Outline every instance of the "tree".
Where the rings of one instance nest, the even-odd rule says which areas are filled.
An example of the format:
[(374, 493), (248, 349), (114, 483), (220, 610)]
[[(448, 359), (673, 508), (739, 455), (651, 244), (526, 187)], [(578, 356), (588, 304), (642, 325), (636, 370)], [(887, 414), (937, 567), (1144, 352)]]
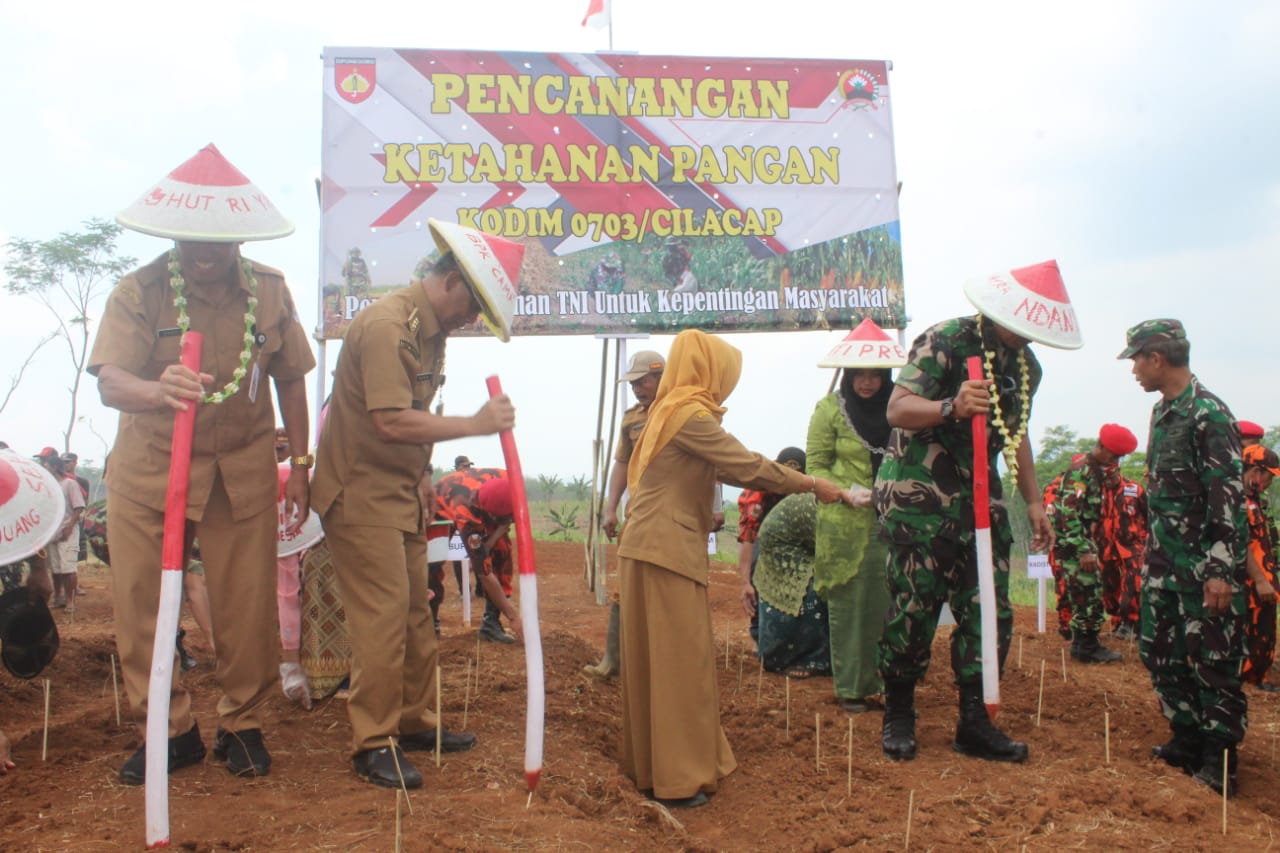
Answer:
[(64, 450), (70, 450), (72, 436), (77, 420), (77, 404), (82, 374), (88, 354), (92, 321), (91, 312), (114, 281), (131, 269), (135, 262), (133, 258), (116, 256), (116, 243), (122, 230), (120, 226), (102, 219), (89, 219), (82, 223), (82, 231), (64, 232), (49, 240), (40, 241), (15, 238), (6, 244), (8, 255), (4, 268), (8, 278), (5, 288), (10, 294), (33, 297), (47, 308), (57, 323), (56, 335), (64, 338), (75, 375), (68, 390), (71, 400), (70, 412), (64, 437)]
[(575, 500), (583, 501), (587, 500), (590, 496), (592, 482), (590, 477), (586, 475), (577, 475), (568, 482), (568, 487), (571, 494)]
[(556, 475), (538, 475), (537, 480), (538, 488), (542, 499), (549, 502), (554, 499), (555, 495), (563, 484), (562, 480)]
[(0, 404), (0, 413), (3, 413), (20, 384), (27, 368), (41, 349), (48, 343), (58, 336), (57, 331), (44, 336), (33, 348), (19, 367), (17, 371), (9, 377), (10, 384)]

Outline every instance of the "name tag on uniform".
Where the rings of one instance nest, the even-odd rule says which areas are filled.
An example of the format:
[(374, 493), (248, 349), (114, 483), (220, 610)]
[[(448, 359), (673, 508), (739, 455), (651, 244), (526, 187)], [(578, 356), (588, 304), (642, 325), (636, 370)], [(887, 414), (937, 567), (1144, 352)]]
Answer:
[(177, 327), (170, 328), (158, 329), (157, 336), (161, 338), (172, 337), (177, 337), (181, 335), (181, 329)]

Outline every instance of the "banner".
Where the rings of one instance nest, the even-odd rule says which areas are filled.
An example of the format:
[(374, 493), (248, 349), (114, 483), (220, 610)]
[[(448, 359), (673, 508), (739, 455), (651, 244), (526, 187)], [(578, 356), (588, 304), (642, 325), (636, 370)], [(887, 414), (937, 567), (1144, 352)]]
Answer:
[(526, 244), (514, 335), (710, 331), (845, 329), (870, 316), (883, 328), (903, 328), (906, 321), (889, 87), (885, 61), (475, 52), (332, 47), (324, 51), (322, 269), (324, 338), (339, 338), (359, 309), (427, 272), (437, 255), (426, 225), (429, 217), (458, 222)]

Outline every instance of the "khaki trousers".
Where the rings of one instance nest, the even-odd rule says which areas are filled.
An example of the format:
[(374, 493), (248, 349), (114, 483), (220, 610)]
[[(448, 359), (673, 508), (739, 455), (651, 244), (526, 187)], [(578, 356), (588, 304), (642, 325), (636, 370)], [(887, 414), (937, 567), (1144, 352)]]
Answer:
[[(204, 566), (217, 652), (216, 678), (223, 691), (218, 703), (219, 725), (229, 732), (262, 727), (261, 709), (277, 679), (278, 647), (275, 616), (277, 509), (273, 504), (247, 519), (235, 520), (220, 476), (216, 477), (201, 521), (187, 523), (187, 543), (198, 537)], [(117, 648), (129, 704), (145, 718), (160, 588), (164, 513), (137, 503), (118, 490), (108, 490), (107, 511)], [(188, 732), (193, 724), (189, 693), (181, 686), (175, 651), (174, 677), (169, 710), (169, 736)], [(174, 652), (172, 637), (164, 646)]]
[(425, 536), (421, 533), (406, 533), (395, 528), (348, 524), (343, 521), (343, 504), (340, 498), (322, 519), (348, 626), (352, 656), (348, 712), (353, 731), (352, 754), (385, 746), (389, 737), (419, 733), (436, 728), (435, 698), (438, 651), (428, 599), (428, 573)]

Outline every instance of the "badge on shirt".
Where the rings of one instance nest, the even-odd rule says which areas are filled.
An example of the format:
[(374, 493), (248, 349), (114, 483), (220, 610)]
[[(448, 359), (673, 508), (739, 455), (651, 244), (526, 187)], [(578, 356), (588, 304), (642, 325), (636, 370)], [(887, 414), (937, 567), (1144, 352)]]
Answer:
[(248, 398), (250, 403), (255, 403), (260, 379), (260, 367), (256, 359), (251, 374), (250, 384), (248, 391)]
[(161, 338), (172, 337), (177, 337), (181, 335), (181, 329), (177, 327), (172, 327), (157, 330), (157, 336)]
[(251, 327), (251, 333), (255, 343), (260, 349), (264, 346), (267, 340), (267, 335), (263, 332), (259, 332), (255, 323)]

